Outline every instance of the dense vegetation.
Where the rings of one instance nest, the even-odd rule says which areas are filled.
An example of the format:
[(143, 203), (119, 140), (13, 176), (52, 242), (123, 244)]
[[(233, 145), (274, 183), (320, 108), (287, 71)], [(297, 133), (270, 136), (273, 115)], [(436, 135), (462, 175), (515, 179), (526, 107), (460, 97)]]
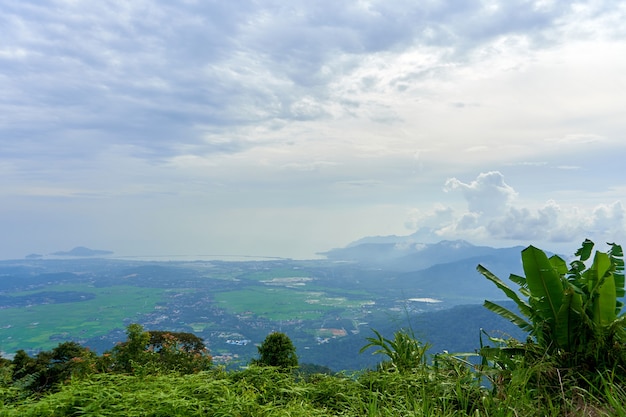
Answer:
[(520, 287), (516, 292), (482, 266), (480, 271), (514, 301), (518, 311), (489, 302), (484, 303), (491, 310), (510, 320), (529, 334), (526, 341), (497, 339), (484, 334), (477, 352), (465, 354), (429, 353), (429, 345), (418, 340), (409, 328), (398, 330), (391, 339), (377, 332), (364, 340), (363, 353), (373, 350), (384, 359), (377, 368), (349, 374), (328, 374), (313, 366), (298, 365), (294, 347), (287, 335), (272, 332), (258, 348), (260, 357), (243, 370), (227, 371), (214, 365), (201, 340), (192, 334), (148, 331), (135, 324), (127, 327), (127, 340), (100, 356), (73, 342), (65, 342), (32, 358), (20, 350), (12, 360), (2, 360), (0, 371), (0, 416), (74, 416), (87, 415), (110, 416), (398, 416), (605, 416), (626, 415), (626, 357), (624, 323), (621, 300), (624, 295), (624, 263), (621, 248), (613, 244), (607, 253), (597, 251), (588, 266), (594, 244), (586, 240), (568, 267), (560, 257), (548, 257), (540, 250), (530, 247), (521, 252), (525, 276), (512, 275), (510, 280)]

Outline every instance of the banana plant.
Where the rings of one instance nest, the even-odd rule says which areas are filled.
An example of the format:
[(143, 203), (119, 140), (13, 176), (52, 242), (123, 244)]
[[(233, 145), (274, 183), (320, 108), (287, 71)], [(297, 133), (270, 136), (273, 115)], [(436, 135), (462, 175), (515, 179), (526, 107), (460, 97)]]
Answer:
[(399, 372), (403, 372), (412, 371), (424, 366), (426, 362), (426, 351), (430, 348), (430, 344), (421, 344), (415, 337), (412, 332), (402, 329), (395, 332), (393, 340), (383, 337), (377, 330), (371, 329), (377, 337), (371, 337), (365, 338), (369, 343), (361, 348), (359, 354), (370, 348), (379, 348), (372, 354), (381, 354), (385, 355), (389, 358), (389, 362), (381, 365)]
[(507, 297), (516, 302), (518, 313), (487, 300), (483, 303), (485, 307), (510, 321), (529, 334), (539, 346), (550, 352), (580, 353), (590, 349), (609, 349), (613, 344), (626, 342), (626, 316), (622, 312), (625, 286), (623, 252), (619, 245), (611, 244), (608, 252), (596, 251), (591, 264), (586, 266), (592, 255), (594, 243), (587, 239), (575, 254), (576, 259), (570, 263), (569, 268), (563, 259), (556, 255), (549, 257), (540, 249), (530, 246), (523, 250), (521, 256), (525, 276), (511, 274), (509, 279), (519, 287), (516, 291), (481, 265), (477, 266), (478, 271), (502, 290)]

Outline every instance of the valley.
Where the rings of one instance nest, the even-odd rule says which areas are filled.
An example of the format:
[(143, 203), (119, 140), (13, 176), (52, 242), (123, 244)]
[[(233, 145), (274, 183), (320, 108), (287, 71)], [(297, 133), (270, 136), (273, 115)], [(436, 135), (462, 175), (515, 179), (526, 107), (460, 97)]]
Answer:
[[(191, 332), (203, 338), (217, 363), (230, 367), (244, 366), (257, 354), (256, 347), (271, 331), (283, 331), (294, 341), (301, 363), (315, 363), (340, 371), (374, 366), (380, 358), (358, 353), (373, 329), (389, 334), (401, 327), (411, 327), (418, 338), (433, 344), (433, 350), (472, 351), (479, 345), (479, 328), (516, 333), (510, 324), (481, 307), (484, 298), (501, 299), (498, 290), (475, 271), (476, 257), (460, 258), (448, 263), (438, 263), (416, 271), (394, 270), (392, 266), (366, 264), (356, 261), (333, 260), (199, 261), (139, 261), (101, 258), (0, 261), (0, 349), (6, 357), (21, 348), (31, 353), (52, 348), (62, 341), (75, 340), (101, 353), (125, 339), (124, 329), (128, 324), (138, 322), (147, 329)], [(492, 267), (507, 267), (493, 263)]]

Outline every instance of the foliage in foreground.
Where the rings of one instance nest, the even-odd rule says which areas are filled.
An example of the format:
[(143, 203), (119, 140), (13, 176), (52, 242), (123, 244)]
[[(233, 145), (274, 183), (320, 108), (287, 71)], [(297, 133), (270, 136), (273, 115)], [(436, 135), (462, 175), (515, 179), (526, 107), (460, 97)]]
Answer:
[(568, 267), (563, 259), (556, 255), (549, 257), (541, 250), (531, 246), (522, 251), (522, 262), (525, 276), (511, 275), (509, 279), (520, 287), (515, 291), (481, 265), (477, 268), (486, 278), (493, 282), (516, 304), (520, 314), (489, 301), (485, 301), (485, 307), (509, 320), (531, 335), (526, 343), (491, 340), (499, 344), (497, 348), (485, 347), (480, 350), (485, 358), (492, 360), (501, 383), (509, 383), (511, 371), (537, 369), (549, 364), (549, 372), (537, 372), (533, 380), (545, 386), (554, 386), (557, 393), (564, 378), (577, 386), (593, 390), (607, 372), (612, 375), (624, 375), (626, 368), (626, 315), (621, 312), (625, 293), (624, 263), (622, 248), (615, 244), (609, 244), (610, 248), (607, 252), (596, 251), (592, 260), (593, 242), (585, 240)]
[(368, 371), (353, 375), (316, 375), (305, 379), (273, 367), (252, 366), (242, 371), (228, 372), (218, 369), (187, 375), (176, 373), (151, 375), (95, 374), (65, 383), (59, 391), (49, 393), (37, 399), (20, 399), (16, 388), (0, 388), (0, 417), (56, 416), (331, 416), (511, 416), (625, 415), (626, 394), (621, 387), (608, 379), (597, 388), (610, 394), (603, 403), (588, 393), (564, 386), (562, 395), (550, 397), (542, 396), (533, 385), (518, 379), (514, 381), (509, 389), (496, 395), (489, 389), (482, 387), (470, 367), (451, 357), (439, 357), (437, 366), (424, 365), (410, 372), (399, 372), (386, 370)]
[(511, 275), (510, 280), (519, 286), (519, 291), (526, 299), (522, 298), (502, 281), (479, 264), (478, 269), (484, 276), (493, 282), (511, 299), (515, 302), (524, 318), (490, 301), (485, 301), (485, 307), (508, 319), (525, 331), (529, 332), (539, 346), (551, 353), (561, 351), (568, 354), (574, 359), (579, 359), (582, 354), (592, 351), (603, 354), (610, 349), (613, 344), (626, 342), (626, 315), (621, 313), (625, 291), (624, 265), (622, 247), (612, 243), (609, 252), (596, 251), (592, 263), (588, 266), (584, 263), (590, 259), (594, 243), (587, 239), (576, 253), (576, 259), (570, 263), (569, 269), (561, 257), (555, 255), (549, 258), (542, 250), (530, 246), (522, 251), (522, 260), (525, 276)]
[(412, 332), (402, 329), (396, 332), (393, 340), (383, 337), (377, 330), (371, 329), (377, 337), (369, 337), (365, 339), (369, 342), (359, 351), (362, 353), (370, 348), (379, 348), (372, 353), (388, 356), (389, 360), (381, 363), (381, 369), (391, 369), (401, 372), (405, 372), (420, 368), (425, 364), (426, 358), (426, 352), (431, 345), (420, 343), (415, 337)]
[(1, 364), (0, 383), (18, 390), (22, 397), (37, 396), (57, 389), (63, 384), (73, 379), (85, 377), (97, 373), (116, 373), (139, 374), (176, 372), (182, 374), (189, 374), (211, 369), (212, 359), (202, 340), (193, 334), (179, 332), (145, 331), (140, 324), (130, 324), (127, 329), (127, 340), (118, 344), (111, 351), (99, 356), (76, 342), (63, 342), (50, 351), (39, 352), (35, 357), (31, 357), (23, 350), (18, 351), (12, 361), (3, 359)]

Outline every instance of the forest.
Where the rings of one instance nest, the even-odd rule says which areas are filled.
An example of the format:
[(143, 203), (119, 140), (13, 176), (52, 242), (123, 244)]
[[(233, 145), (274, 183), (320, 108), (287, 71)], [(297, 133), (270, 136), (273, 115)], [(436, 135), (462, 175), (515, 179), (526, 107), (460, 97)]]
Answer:
[(509, 321), (527, 334), (526, 340), (495, 337), (483, 331), (476, 352), (461, 353), (433, 352), (429, 343), (421, 340), (408, 328), (400, 328), (388, 337), (375, 330), (363, 338), (362, 353), (371, 352), (380, 360), (375, 368), (351, 372), (334, 372), (326, 367), (299, 362), (295, 346), (283, 332), (271, 332), (257, 348), (258, 357), (241, 369), (229, 370), (215, 364), (201, 339), (190, 333), (146, 330), (137, 323), (126, 327), (126, 339), (102, 354), (97, 354), (75, 342), (63, 342), (51, 350), (31, 356), (21, 349), (12, 360), (3, 359), (0, 369), (0, 416), (78, 416), (82, 415), (171, 416), (400, 416), (613, 416), (626, 414), (625, 368), (626, 364), (626, 317), (622, 312), (625, 283), (623, 253), (619, 245), (612, 244), (607, 252), (595, 250), (593, 242), (586, 240), (569, 264), (557, 255), (550, 256), (532, 245), (522, 250), (523, 274), (510, 274), (509, 281), (516, 289), (480, 264), (476, 269), (513, 302), (508, 304), (485, 301), (484, 307)]

